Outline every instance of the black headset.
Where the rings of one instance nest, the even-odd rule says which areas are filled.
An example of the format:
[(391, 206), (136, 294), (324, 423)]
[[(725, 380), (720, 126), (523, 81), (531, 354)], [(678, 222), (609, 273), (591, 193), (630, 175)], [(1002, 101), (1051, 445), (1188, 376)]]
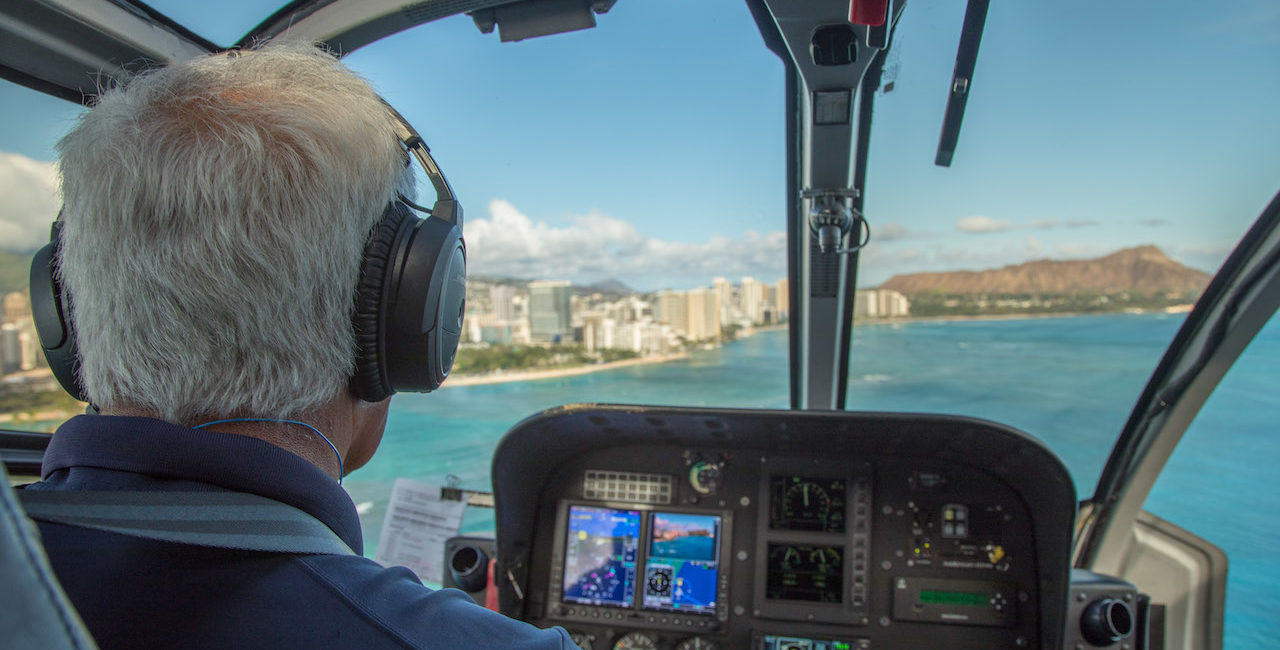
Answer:
[[(428, 392), (437, 389), (450, 373), (462, 331), (466, 291), (466, 250), (462, 232), (463, 210), (424, 141), (406, 120), (388, 105), (396, 121), (397, 138), (422, 166), (438, 197), (429, 211), (401, 196), (390, 202), (365, 245), (357, 289), (353, 323), (356, 337), (355, 372), (350, 383), (350, 391), (364, 401), (377, 402), (399, 391)], [(81, 401), (88, 401), (78, 376), (79, 355), (65, 295), (55, 272), (61, 246), (61, 217), (53, 224), (50, 242), (36, 253), (32, 263), (30, 285), (33, 319), (47, 360), (56, 379), (71, 396)], [(429, 218), (420, 218), (413, 212), (424, 212)]]

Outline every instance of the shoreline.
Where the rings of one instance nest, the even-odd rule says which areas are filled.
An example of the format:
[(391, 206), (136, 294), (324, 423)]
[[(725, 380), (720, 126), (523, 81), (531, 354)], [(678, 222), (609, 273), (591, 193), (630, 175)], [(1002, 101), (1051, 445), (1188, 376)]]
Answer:
[(679, 353), (619, 360), (611, 362), (561, 368), (520, 370), (480, 375), (465, 375), (451, 376), (440, 388), (472, 386), (552, 379), (576, 376), (633, 366), (663, 363), (688, 358), (689, 354), (686, 350)]
[(976, 315), (909, 316), (900, 318), (869, 319), (855, 320), (854, 325), (871, 325), (919, 322), (945, 322), (1022, 320), (1122, 315), (1147, 315), (1156, 314), (1175, 315), (1189, 313), (1193, 305), (1177, 305), (1168, 308), (1113, 311), (1083, 312), (1027, 313)]
[[(548, 369), (529, 369), (481, 375), (452, 375), (441, 388), (473, 386), (562, 378), (594, 373), (632, 366), (663, 363), (685, 359), (690, 356), (689, 350), (676, 353), (649, 357), (642, 357), (598, 364)], [(1023, 314), (953, 315), (896, 318), (869, 320), (855, 320), (854, 326), (873, 325), (891, 325), (918, 322), (955, 322), (1025, 320), (1123, 314), (1128, 315), (1171, 314), (1187, 313), (1190, 306), (1179, 306), (1175, 308), (1135, 311), (1039, 313)], [(756, 327), (744, 332), (737, 340), (743, 340), (759, 333), (788, 330), (789, 324), (785, 324)]]

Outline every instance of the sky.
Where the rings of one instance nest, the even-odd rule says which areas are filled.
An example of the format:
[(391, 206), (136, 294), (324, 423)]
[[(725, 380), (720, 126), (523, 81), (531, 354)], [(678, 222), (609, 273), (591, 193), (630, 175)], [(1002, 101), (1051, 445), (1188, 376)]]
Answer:
[[(877, 98), (865, 211), (874, 237), (862, 256), (859, 283), (871, 287), (900, 272), (996, 267), (1034, 259), (1096, 257), (1124, 247), (1155, 243), (1180, 262), (1212, 272), (1280, 187), (1280, 3), (1269, 0), (1231, 0), (1205, 12), (1202, 4), (1183, 1), (1152, 5), (1091, 0), (1068, 3), (992, 3), (955, 160), (946, 170), (933, 164), (965, 3), (918, 0), (907, 5), (886, 70), (894, 90)], [(785, 187), (783, 66), (766, 48), (744, 4), (733, 0), (620, 0), (595, 29), (514, 43), (480, 33), (466, 16), (438, 21), (375, 43), (345, 58), (424, 134), (466, 208), (470, 273), (588, 283), (613, 277), (641, 290), (705, 286), (716, 276), (774, 281), (785, 274)], [(75, 120), (79, 107), (0, 81), (0, 248), (30, 249), (44, 242), (57, 205), (54, 144)], [(152, 4), (216, 43), (230, 44), (269, 13), (248, 0), (213, 5), (166, 0)]]

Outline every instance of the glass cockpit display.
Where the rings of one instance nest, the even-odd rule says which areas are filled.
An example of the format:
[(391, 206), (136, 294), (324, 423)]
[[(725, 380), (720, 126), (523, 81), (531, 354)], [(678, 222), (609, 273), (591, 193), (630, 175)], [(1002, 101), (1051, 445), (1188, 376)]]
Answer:
[(565, 544), (563, 601), (576, 603), (620, 607), (631, 607), (634, 601), (634, 586), (640, 537), (641, 515), (640, 511), (574, 505), (569, 508)]
[(777, 600), (804, 601), (822, 603), (843, 603), (843, 548), (839, 546), (829, 546), (769, 544), (766, 585), (766, 599)]
[(846, 480), (842, 479), (816, 478), (796, 476), (773, 476), (770, 480), (771, 503), (770, 528), (775, 530), (812, 531), (836, 533), (845, 533)]
[(643, 604), (645, 609), (694, 613), (715, 613), (719, 568), (718, 563), (721, 517), (716, 515), (654, 512), (652, 520), (650, 542), (645, 569)]

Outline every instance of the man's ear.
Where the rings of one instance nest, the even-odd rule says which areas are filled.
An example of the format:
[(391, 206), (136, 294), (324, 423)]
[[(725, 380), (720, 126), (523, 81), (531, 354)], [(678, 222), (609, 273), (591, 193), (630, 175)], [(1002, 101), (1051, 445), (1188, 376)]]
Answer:
[(345, 468), (348, 473), (366, 464), (380, 445), (385, 427), (390, 404), (390, 397), (378, 402), (368, 402), (347, 394), (351, 439), (345, 459)]

